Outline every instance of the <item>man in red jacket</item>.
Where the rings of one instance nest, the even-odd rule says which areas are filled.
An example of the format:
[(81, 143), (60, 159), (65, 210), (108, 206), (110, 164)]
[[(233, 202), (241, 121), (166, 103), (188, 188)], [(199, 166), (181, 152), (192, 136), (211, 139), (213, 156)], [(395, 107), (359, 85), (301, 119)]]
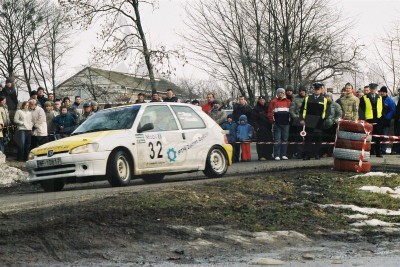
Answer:
[(271, 101), (269, 105), (268, 112), (268, 117), (269, 121), (273, 124), (274, 150), (274, 160), (287, 160), (288, 158), (286, 154), (288, 145), (289, 129), (290, 116), (289, 109), (291, 104), (290, 100), (286, 98), (285, 89), (279, 87), (276, 91), (276, 98)]

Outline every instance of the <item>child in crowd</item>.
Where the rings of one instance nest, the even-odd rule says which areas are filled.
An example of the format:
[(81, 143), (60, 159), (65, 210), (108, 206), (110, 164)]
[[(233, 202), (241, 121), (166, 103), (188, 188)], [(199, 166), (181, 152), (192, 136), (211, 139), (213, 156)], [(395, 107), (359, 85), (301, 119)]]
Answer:
[(251, 161), (251, 159), (250, 142), (254, 135), (254, 131), (251, 125), (247, 123), (247, 116), (242, 114), (239, 118), (239, 124), (237, 128), (237, 141), (242, 142), (241, 145), (241, 151), (242, 149), (241, 160), (244, 161)]
[[(237, 123), (233, 121), (233, 115), (231, 114), (230, 113), (227, 117), (227, 121), (226, 121), (221, 125), (222, 129), (226, 130), (226, 133), (229, 144), (231, 144), (233, 148), (233, 155), (235, 155), (235, 143), (237, 140)], [(233, 158), (233, 162), (237, 162), (240, 160), (234, 156)]]

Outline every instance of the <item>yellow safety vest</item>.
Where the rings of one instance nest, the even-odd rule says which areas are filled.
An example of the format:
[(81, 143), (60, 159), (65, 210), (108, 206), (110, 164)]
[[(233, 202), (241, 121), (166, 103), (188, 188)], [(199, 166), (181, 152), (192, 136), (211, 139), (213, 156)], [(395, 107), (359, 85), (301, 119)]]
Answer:
[[(364, 95), (363, 98), (364, 98), (365, 106), (365, 119), (374, 119), (373, 114), (372, 104), (370, 100), (367, 95)], [(383, 102), (381, 97), (375, 96), (378, 97), (377, 102), (377, 118), (380, 118), (382, 115), (383, 106)]]
[[(303, 113), (303, 120), (305, 119), (307, 111), (308, 100), (309, 96), (306, 96), (305, 101), (304, 99), (305, 103)], [(327, 101), (327, 100), (328, 99), (324, 98), (324, 107), (323, 112), (321, 118), (324, 119), (325, 119), (326, 115)]]

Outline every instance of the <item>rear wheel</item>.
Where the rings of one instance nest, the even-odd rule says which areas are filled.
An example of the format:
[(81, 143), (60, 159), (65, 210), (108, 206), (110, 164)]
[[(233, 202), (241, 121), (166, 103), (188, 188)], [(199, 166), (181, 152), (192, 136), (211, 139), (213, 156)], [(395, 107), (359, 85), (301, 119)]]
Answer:
[(228, 166), (228, 158), (226, 153), (222, 148), (218, 147), (212, 147), (207, 156), (205, 170), (203, 171), (206, 176), (210, 178), (216, 178), (221, 177), (227, 172)]
[(142, 180), (146, 183), (157, 183), (161, 182), (164, 178), (165, 175), (163, 174), (151, 174), (153, 175), (148, 175), (142, 176)]
[(47, 180), (44, 180), (40, 182), (41, 186), (45, 192), (56, 192), (61, 191), (64, 187), (65, 183), (63, 179), (51, 179)]
[(128, 157), (127, 153), (121, 150), (119, 150), (112, 153), (109, 159), (107, 169), (107, 179), (112, 187), (116, 187), (121, 186), (125, 186), (129, 184), (132, 176), (131, 169), (132, 171), (129, 155)]

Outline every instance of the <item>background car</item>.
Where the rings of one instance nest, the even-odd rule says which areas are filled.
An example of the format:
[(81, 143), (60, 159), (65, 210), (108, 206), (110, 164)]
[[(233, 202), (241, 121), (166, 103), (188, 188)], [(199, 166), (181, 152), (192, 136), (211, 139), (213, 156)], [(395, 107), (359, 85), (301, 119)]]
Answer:
[(66, 182), (82, 182), (103, 179), (107, 179), (112, 186), (123, 186), (129, 184), (130, 180), (136, 178), (141, 178), (146, 182), (160, 182), (166, 174), (174, 174), (186, 172), (203, 171), (207, 177), (220, 177), (224, 175), (232, 161), (232, 147), (228, 143), (223, 130), (206, 114), (199, 107), (182, 103), (150, 103), (118, 107), (108, 109), (97, 112), (76, 129), (70, 137), (50, 142), (32, 150), (29, 159), (26, 163), (30, 182), (39, 182), (45, 191), (58, 191), (63, 189)]

